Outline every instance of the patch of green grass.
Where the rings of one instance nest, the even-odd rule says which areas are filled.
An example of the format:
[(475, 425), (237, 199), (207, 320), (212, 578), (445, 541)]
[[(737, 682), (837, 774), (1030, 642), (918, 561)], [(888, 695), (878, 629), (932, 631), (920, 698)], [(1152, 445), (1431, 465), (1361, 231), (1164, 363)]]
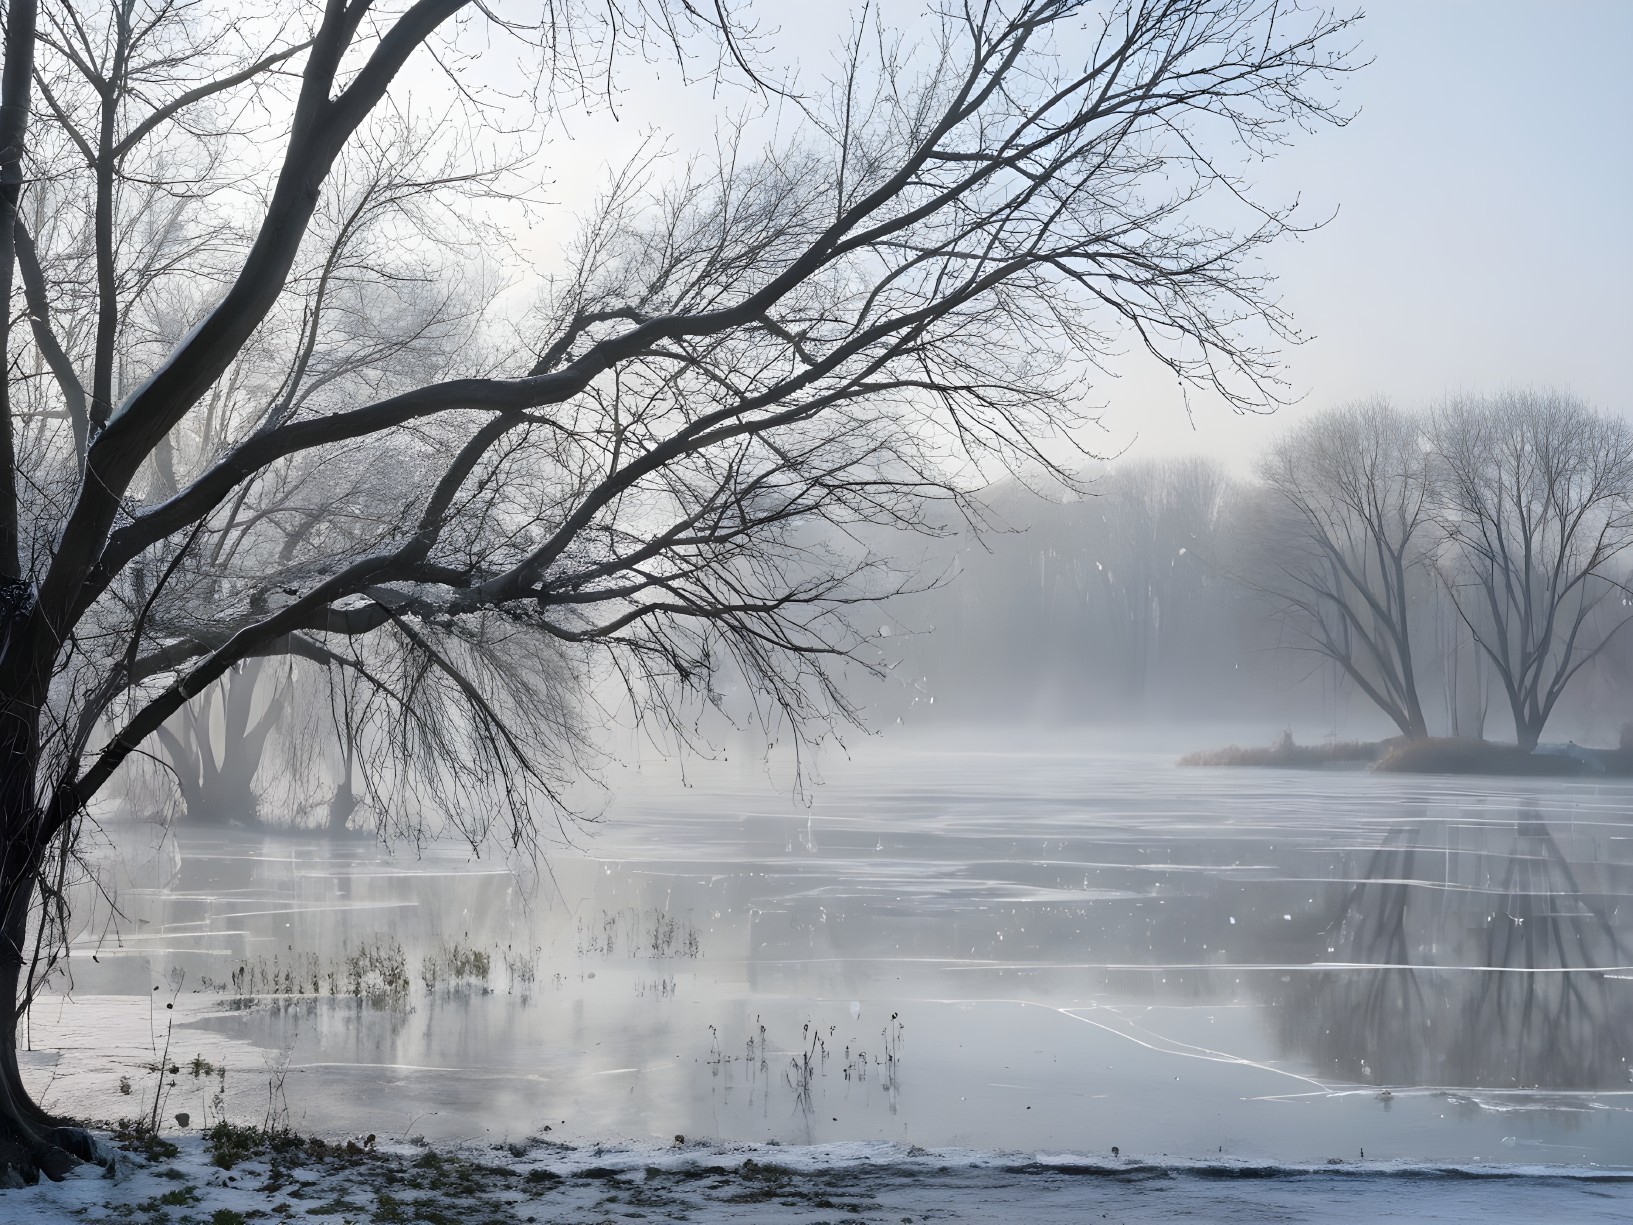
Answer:
[(115, 1140), (128, 1151), (134, 1152), (153, 1162), (171, 1160), (179, 1154), (179, 1147), (159, 1136), (150, 1119), (125, 1119), (116, 1120), (112, 1129)]
[(217, 1208), (211, 1216), (211, 1225), (248, 1225), (244, 1214), (230, 1208)]
[(315, 1156), (323, 1155), (326, 1147), (321, 1140), (305, 1141), (293, 1131), (237, 1124), (224, 1120), (212, 1126), (205, 1134), (207, 1144), (211, 1151), (213, 1164), (223, 1169), (231, 1169), (238, 1163), (263, 1152), (282, 1154), (304, 1147)]
[(359, 1212), (365, 1210), (362, 1205), (348, 1201), (342, 1193), (330, 1201), (312, 1206), (306, 1209), (308, 1215), (318, 1216), (337, 1215), (344, 1212)]
[(242, 1125), (222, 1120), (206, 1131), (206, 1143), (211, 1151), (213, 1164), (223, 1169), (231, 1169), (239, 1162), (247, 1159), (261, 1149), (264, 1143), (264, 1134), (261, 1128)]
[(197, 1202), (197, 1191), (190, 1187), (180, 1187), (134, 1205), (134, 1212), (150, 1214), (154, 1219), (169, 1220), (165, 1209), (171, 1207), (187, 1207)]

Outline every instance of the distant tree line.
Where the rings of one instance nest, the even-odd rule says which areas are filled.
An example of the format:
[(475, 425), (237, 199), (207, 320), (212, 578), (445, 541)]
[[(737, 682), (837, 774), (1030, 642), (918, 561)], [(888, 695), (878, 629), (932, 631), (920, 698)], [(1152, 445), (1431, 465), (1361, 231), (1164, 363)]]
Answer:
[(1628, 671), (1628, 549), (1633, 546), (1633, 427), (1560, 392), (1525, 391), (1454, 398), (1423, 412), (1408, 412), (1374, 399), (1312, 415), (1280, 437), (1243, 481), (1210, 460), (1119, 461), (1086, 481), (1087, 495), (1048, 499), (1011, 481), (990, 491), (982, 531), (960, 531), (936, 573), (956, 580), (893, 606), (903, 631), (904, 708), (936, 700), (954, 718), (1207, 716), (1299, 714), (1315, 681), (1376, 707), (1405, 736), (1484, 736), (1490, 711), (1507, 708), (1518, 744), (1533, 749), (1566, 693), (1594, 677), (1600, 690), (1617, 688)]
[(927, 590), (892, 601), (892, 651), (902, 685), (879, 697), (885, 719), (933, 715), (961, 721), (1066, 720), (1167, 713), (1178, 694), (1224, 694), (1242, 656), (1242, 591), (1229, 576), (1223, 552), (1240, 487), (1220, 466), (1197, 458), (1176, 461), (1129, 461), (1089, 479), (1084, 495), (1038, 496), (1020, 482), (1006, 481), (987, 491), (978, 525), (950, 524), (946, 550), (926, 558), (921, 568)]

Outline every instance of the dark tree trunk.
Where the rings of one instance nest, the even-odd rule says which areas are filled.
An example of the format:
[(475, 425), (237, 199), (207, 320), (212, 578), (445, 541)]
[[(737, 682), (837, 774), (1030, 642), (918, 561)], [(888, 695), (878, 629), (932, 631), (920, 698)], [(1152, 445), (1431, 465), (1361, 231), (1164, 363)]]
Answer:
[(1517, 746), (1528, 753), (1536, 749), (1547, 721), (1547, 713), (1539, 709), (1538, 704), (1532, 696), (1520, 691), (1513, 684), (1509, 684), (1511, 714), (1513, 718)]
[(71, 1148), (83, 1151), (89, 1147), (82, 1132), (62, 1127), (35, 1102), (24, 1084), (17, 1055), (19, 1028), (27, 1002), (23, 991), (28, 968), (28, 917), (45, 851), (33, 802), (35, 749), (32, 740), (33, 727), (15, 728), (0, 749), (4, 764), (0, 782), (0, 815), (5, 831), (4, 861), (0, 865), (0, 1186), (16, 1186), (36, 1182), (41, 1173), (56, 1180), (79, 1162)]
[(218, 824), (239, 824), (247, 826), (260, 824), (260, 802), (251, 781), (255, 762), (246, 763), (240, 758), (229, 758), (229, 767), (218, 776), (216, 785), (206, 799), (213, 821)]
[[(286, 705), (284, 693), (274, 693), (257, 720), (250, 717), (263, 666), (260, 660), (254, 660), (178, 713), (171, 724), (156, 729), (179, 788), (186, 820), (190, 825), (261, 825), (260, 798), (253, 784), (271, 734)], [(214, 727), (216, 710), (220, 711), (222, 725), (219, 752)]]
[(360, 801), (352, 789), (355, 754), (355, 743), (348, 728), (343, 730), (341, 752), (340, 777), (329, 806), (327, 828), (331, 834), (347, 833), (349, 820)]
[(329, 832), (339, 834), (347, 831), (349, 819), (358, 806), (357, 798), (350, 789), (349, 779), (344, 779), (338, 784), (329, 806), (327, 825)]

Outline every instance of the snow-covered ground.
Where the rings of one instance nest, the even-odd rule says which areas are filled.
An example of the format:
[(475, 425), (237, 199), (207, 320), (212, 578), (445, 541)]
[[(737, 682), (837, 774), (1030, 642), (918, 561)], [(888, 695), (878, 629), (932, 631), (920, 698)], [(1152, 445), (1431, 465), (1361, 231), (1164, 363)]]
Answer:
[(700, 1143), (564, 1145), (542, 1138), (495, 1146), (331, 1145), (257, 1154), (220, 1169), (205, 1137), (180, 1136), (175, 1156), (148, 1161), (125, 1155), (111, 1177), (88, 1165), (63, 1182), (0, 1192), (0, 1225), (133, 1220), (228, 1225), (257, 1220), (322, 1218), (337, 1225), (403, 1221), (587, 1223), (629, 1219), (706, 1222), (862, 1222), (895, 1225), (948, 1222), (1216, 1221), (1371, 1222), (1381, 1220), (1453, 1222), (1622, 1222), (1633, 1218), (1633, 1172), (1550, 1166), (1436, 1166), (1407, 1163), (1351, 1163), (1315, 1166), (1154, 1161), (1128, 1156), (926, 1150), (878, 1142), (798, 1146)]

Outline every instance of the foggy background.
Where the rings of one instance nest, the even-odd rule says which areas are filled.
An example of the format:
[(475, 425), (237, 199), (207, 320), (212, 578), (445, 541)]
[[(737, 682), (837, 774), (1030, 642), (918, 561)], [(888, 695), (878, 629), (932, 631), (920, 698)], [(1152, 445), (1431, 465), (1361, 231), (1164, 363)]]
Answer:
[[(1633, 155), (1605, 134), (1633, 130), (1633, 82), (1622, 63), (1633, 40), (1633, 7), (1607, 0), (1565, 4), (1383, 1), (1367, 5), (1360, 38), (1368, 69), (1341, 86), (1350, 124), (1291, 146), (1252, 169), (1263, 199), (1299, 203), (1302, 221), (1319, 229), (1276, 250), (1272, 272), (1306, 342), (1284, 351), (1288, 403), (1271, 414), (1235, 413), (1127, 350), (1094, 391), (1100, 426), (1077, 441), (1100, 459), (1075, 462), (1091, 483), (1088, 496), (1006, 478), (980, 498), (993, 514), (984, 531), (948, 518), (948, 540), (881, 542), (931, 590), (861, 615), (896, 637), (879, 652), (888, 680), (855, 679), (854, 695), (869, 723), (885, 732), (991, 724), (1022, 729), (1062, 723), (1124, 736), (1141, 727), (1166, 744), (1222, 734), (1379, 737), (1395, 729), (1326, 662), (1285, 648), (1289, 637), (1228, 572), (1240, 509), (1253, 492), (1255, 463), (1278, 437), (1320, 410), (1375, 395), (1413, 412), (1452, 395), (1544, 386), (1572, 393), (1600, 412), (1633, 413), (1626, 338), (1633, 333), (1633, 242), (1623, 203), (1633, 195)], [(662, 69), (651, 79), (630, 80), (612, 110), (562, 146), (551, 198), (567, 203), (586, 197), (605, 169), (655, 137), (644, 117), (666, 114), (662, 145), (678, 158), (712, 147), (721, 94)], [(1574, 686), (1549, 724), (1545, 740), (1614, 743), (1619, 723), (1633, 716), (1627, 652), (1614, 649)], [(765, 11), (761, 26), (790, 80), (822, 78), (848, 19), (839, 5)], [(1217, 487), (1216, 503), (1186, 523), (1148, 523), (1130, 493), (1189, 467)], [(1421, 664), (1432, 733), (1449, 733), (1444, 644)], [(1150, 624), (1135, 628), (1128, 583), (1162, 605)], [(1485, 735), (1510, 739), (1512, 723), (1501, 700), (1490, 706)], [(885, 4), (886, 21), (911, 32), (914, 6)]]

